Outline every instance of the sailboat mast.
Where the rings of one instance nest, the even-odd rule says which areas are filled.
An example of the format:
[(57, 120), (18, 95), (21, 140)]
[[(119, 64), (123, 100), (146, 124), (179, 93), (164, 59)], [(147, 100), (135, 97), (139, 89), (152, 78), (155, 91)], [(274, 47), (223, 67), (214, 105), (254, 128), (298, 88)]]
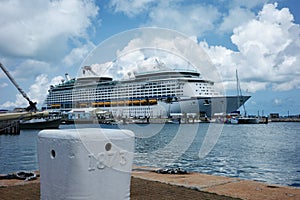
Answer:
[(237, 80), (236, 85), (237, 99), (237, 105), (238, 107), (237, 108), (241, 107), (240, 106), (240, 97), (239, 86), (239, 82), (237, 68), (236, 70), (236, 82)]
[[(240, 106), (240, 102), (241, 104), (240, 98), (243, 98), (242, 94), (242, 90), (241, 89), (239, 80), (238, 76), (238, 72), (236, 68), (236, 73), (237, 87), (237, 95), (238, 105), (238, 109)], [(246, 116), (247, 114), (244, 103), (241, 105), (243, 105), (244, 115)]]

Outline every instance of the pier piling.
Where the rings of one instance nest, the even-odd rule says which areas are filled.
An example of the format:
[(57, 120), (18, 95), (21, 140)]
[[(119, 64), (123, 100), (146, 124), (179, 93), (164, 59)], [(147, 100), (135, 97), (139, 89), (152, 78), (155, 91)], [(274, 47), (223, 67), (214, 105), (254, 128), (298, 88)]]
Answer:
[(4, 121), (0, 121), (0, 135), (5, 134), (17, 135), (21, 133), (20, 132), (19, 120), (2, 120)]

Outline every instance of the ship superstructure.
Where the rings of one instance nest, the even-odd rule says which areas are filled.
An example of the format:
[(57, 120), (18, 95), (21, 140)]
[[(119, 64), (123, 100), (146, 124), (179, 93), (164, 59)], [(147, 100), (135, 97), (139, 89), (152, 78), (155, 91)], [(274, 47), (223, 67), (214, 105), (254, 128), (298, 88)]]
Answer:
[(135, 75), (126, 80), (114, 80), (110, 77), (86, 76), (70, 79), (58, 85), (50, 87), (45, 103), (48, 109), (57, 109), (66, 111), (73, 108), (92, 107), (97, 107), (112, 112), (115, 116), (124, 117), (157, 117), (168, 116), (172, 113), (196, 113), (210, 117), (215, 113), (225, 112), (228, 113), (236, 110), (248, 100), (251, 96), (224, 96), (219, 94), (215, 89), (214, 82), (202, 79), (199, 72), (187, 70), (174, 71), (164, 70), (154, 71), (141, 73)]

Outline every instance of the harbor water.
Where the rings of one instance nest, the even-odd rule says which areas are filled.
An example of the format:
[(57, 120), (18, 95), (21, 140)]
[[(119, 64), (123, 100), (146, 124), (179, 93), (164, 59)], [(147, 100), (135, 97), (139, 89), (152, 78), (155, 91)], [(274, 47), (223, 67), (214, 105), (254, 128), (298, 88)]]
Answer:
[[(164, 168), (175, 168), (179, 167), (185, 170), (208, 174), (225, 176), (251, 180), (255, 180), (272, 184), (278, 184), (296, 187), (300, 187), (300, 122), (286, 123), (282, 123), (231, 125), (224, 125), (210, 123), (190, 124), (133, 124), (118, 126), (122, 128), (133, 130), (136, 134), (135, 155), (134, 162), (136, 165), (157, 167)], [(40, 130), (21, 130), (21, 135), (0, 135), (0, 174), (10, 173), (22, 170), (38, 170), (37, 151), (37, 135)], [(85, 127), (94, 127), (97, 125), (61, 125), (60, 129), (78, 128)], [(209, 129), (219, 127), (220, 134), (211, 135), (210, 137), (213, 141), (207, 140)], [(203, 156), (199, 156), (201, 151), (201, 147), (208, 144), (212, 148)]]

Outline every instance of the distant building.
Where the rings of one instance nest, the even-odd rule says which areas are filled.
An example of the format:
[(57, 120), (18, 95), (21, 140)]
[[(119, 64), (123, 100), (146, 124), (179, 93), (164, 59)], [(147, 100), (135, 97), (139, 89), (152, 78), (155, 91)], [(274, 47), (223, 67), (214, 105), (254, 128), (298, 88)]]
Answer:
[(275, 119), (273, 118), (279, 118), (279, 113), (270, 113), (270, 118), (273, 119), (271, 118)]
[(300, 118), (300, 115), (291, 115), (288, 117), (293, 118)]

